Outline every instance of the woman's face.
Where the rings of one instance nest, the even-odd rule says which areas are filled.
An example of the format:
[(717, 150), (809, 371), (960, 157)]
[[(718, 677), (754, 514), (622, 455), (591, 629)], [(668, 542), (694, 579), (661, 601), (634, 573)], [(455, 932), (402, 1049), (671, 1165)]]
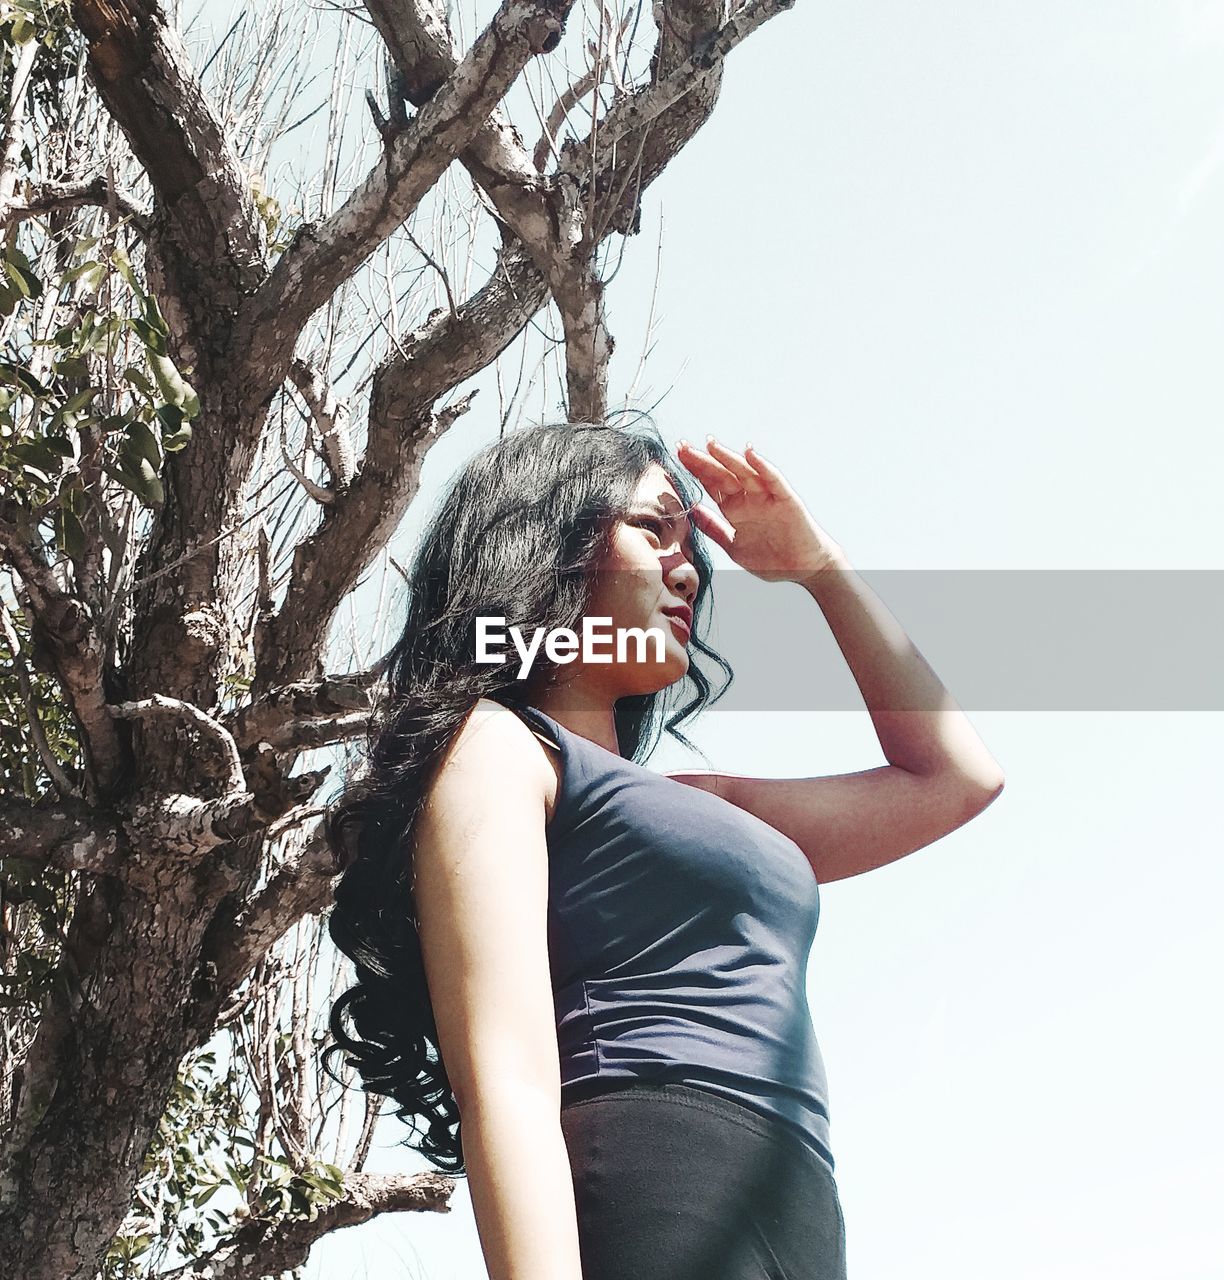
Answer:
[[(600, 650), (611, 655), (609, 664), (584, 667), (584, 679), (601, 681), (599, 672), (607, 672), (612, 698), (656, 692), (682, 678), (689, 668), (688, 634), (682, 623), (662, 611), (693, 604), (700, 580), (691, 559), (693, 529), (683, 512), (684, 504), (663, 468), (653, 463), (639, 482), (627, 515), (616, 523), (610, 549), (598, 573), (588, 613), (590, 617), (611, 617), (611, 624), (601, 624), (602, 633), (613, 637)], [(639, 655), (637, 641), (627, 636), (623, 658), (618, 655), (616, 637), (619, 628), (659, 629), (664, 639), (663, 662), (656, 660), (654, 640), (648, 635)]]

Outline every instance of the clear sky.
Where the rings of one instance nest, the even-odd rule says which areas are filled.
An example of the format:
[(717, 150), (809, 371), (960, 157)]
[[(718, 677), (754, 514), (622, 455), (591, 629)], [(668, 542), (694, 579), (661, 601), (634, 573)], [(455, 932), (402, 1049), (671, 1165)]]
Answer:
[[(1219, 490), (1224, 456), (1224, 4), (1218, 0), (998, 1), (825, 0), (777, 16), (731, 56), (714, 118), (646, 194), (642, 224), (610, 289), (613, 402), (626, 396), (647, 338), (651, 288), (660, 269), (650, 357), (638, 390), (667, 438), (752, 440), (783, 472), (863, 574), (886, 570), (1224, 569)], [(829, 1078), (832, 1135), (853, 1280), (1217, 1280), (1223, 1275), (1224, 1043), (1218, 1011), (1222, 966), (1218, 711), (1133, 711), (1121, 687), (1116, 711), (966, 709), (1008, 777), (1005, 793), (976, 821), (894, 865), (824, 888), (808, 995)], [(690, 732), (721, 769), (775, 776), (845, 772), (885, 763), (865, 711), (709, 713)], [(448, 1215), (397, 1215), (334, 1234), (316, 1249), (307, 1276), (480, 1280), (485, 1274), (464, 1181)], [(422, 481), (426, 503), (467, 456), (497, 433), (496, 393), (487, 377), (473, 408), (429, 454)], [(395, 1121), (382, 1128), (369, 1169), (410, 1171), (427, 1166), (395, 1143)], [(690, 762), (670, 749), (650, 763), (664, 770)], [(726, 656), (740, 670), (753, 665), (751, 644)], [(412, 515), (396, 546), (410, 548), (420, 517)], [(937, 653), (920, 646), (957, 695)], [(813, 637), (825, 627), (812, 603)]]

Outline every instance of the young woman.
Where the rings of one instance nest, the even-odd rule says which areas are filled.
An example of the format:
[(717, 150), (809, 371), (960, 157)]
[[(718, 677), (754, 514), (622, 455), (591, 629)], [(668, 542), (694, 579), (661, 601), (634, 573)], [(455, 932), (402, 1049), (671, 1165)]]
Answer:
[[(466, 1174), (490, 1280), (830, 1280), (846, 1276), (845, 1229), (833, 1170), (825, 1073), (805, 997), (805, 966), (819, 916), (819, 884), (866, 872), (930, 843), (978, 814), (1003, 787), (1000, 769), (930, 669), (776, 468), (754, 450), (680, 444), (678, 466), (655, 432), (566, 423), (513, 432), (477, 454), (455, 479), (429, 524), (412, 567), (406, 626), (388, 661), (388, 698), (371, 736), (369, 769), (333, 805), (327, 827), (341, 867), (330, 935), (356, 965), (357, 982), (333, 1006), (329, 1055), (345, 1050), (369, 1089), (396, 1099), (400, 1119), (426, 1122), (418, 1149), (443, 1172)], [(870, 711), (889, 765), (843, 776), (774, 779), (645, 769), (668, 704), (670, 733), (713, 699), (692, 650), (731, 670), (702, 639), (712, 584), (706, 537), (758, 578), (802, 584), (824, 612)], [(601, 640), (574, 650), (584, 626), (601, 619)], [(487, 639), (520, 630), (496, 662)], [(634, 627), (657, 641), (637, 649)]]

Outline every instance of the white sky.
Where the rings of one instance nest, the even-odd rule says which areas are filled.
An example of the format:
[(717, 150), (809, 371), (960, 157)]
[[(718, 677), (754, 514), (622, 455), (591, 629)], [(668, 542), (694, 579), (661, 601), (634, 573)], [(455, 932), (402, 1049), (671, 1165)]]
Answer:
[[(778, 465), (859, 569), (1224, 569), (1219, 505), (1224, 408), (1224, 3), (1156, 0), (901, 3), (895, 0), (828, 0), (779, 15), (731, 56), (715, 116), (646, 195), (643, 224), (610, 291), (613, 402), (626, 394), (645, 340), (660, 218), (664, 240), (653, 349), (641, 389), (666, 439), (714, 433), (737, 449), (749, 438)], [(1219, 713), (1057, 712), (969, 712), (1009, 779), (1003, 797), (967, 827), (887, 868), (824, 887), (808, 994), (829, 1077), (832, 1135), (853, 1280), (1218, 1280), (1223, 1275), (1224, 1045), (1219, 1018), (1221, 859)], [(814, 714), (710, 713), (690, 731), (721, 769), (778, 776), (851, 771), (885, 763), (865, 711)], [(384, 1276), (479, 1280), (485, 1275), (465, 1184), (460, 1179), (450, 1215), (397, 1215), (332, 1235), (314, 1251), (309, 1279)], [(496, 391), (485, 390), (425, 463), (424, 504), (469, 454), (497, 433)], [(370, 1170), (419, 1170), (394, 1120), (384, 1126)], [(666, 751), (651, 766), (679, 768), (686, 754)]]

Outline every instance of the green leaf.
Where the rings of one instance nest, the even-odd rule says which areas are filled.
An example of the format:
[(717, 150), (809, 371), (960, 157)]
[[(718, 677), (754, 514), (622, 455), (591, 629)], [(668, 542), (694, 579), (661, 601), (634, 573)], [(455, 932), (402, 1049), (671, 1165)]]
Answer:
[(6, 272), (23, 296), (27, 298), (37, 298), (41, 296), (42, 290), (41, 280), (28, 269), (17, 263), (7, 260), (4, 265)]
[(147, 460), (137, 459), (137, 475), (130, 474), (123, 470), (107, 466), (103, 469), (110, 477), (130, 490), (147, 506), (152, 507), (164, 503), (164, 493), (159, 479), (148, 465)]
[(176, 432), (162, 432), (162, 448), (168, 452), (176, 452), (182, 450), (190, 441), (192, 437), (192, 431), (191, 426), (185, 423)]
[(126, 428), (126, 438), (123, 448), (132, 450), (132, 456), (142, 458), (149, 463), (156, 474), (162, 463), (161, 449), (156, 435), (149, 426), (138, 420), (132, 420)]
[(161, 355), (165, 356), (165, 345), (163, 333), (145, 320), (134, 318), (127, 322), (152, 352)]
[(161, 440), (163, 449), (170, 452), (181, 450), (191, 441), (192, 429), (186, 421), (183, 410), (172, 404), (165, 404), (156, 408), (156, 415), (161, 427)]
[(85, 556), (85, 534), (80, 520), (74, 512), (61, 506), (55, 513), (55, 526), (57, 547), (78, 561)]
[(0, 360), (0, 380), (16, 386), (20, 389), (37, 396), (46, 396), (50, 394), (49, 388), (44, 385), (32, 372), (23, 366)]
[(288, 1194), (292, 1208), (298, 1212), (305, 1214), (311, 1214), (312, 1201), (303, 1188), (295, 1184), (288, 1187)]
[(130, 261), (121, 246), (117, 246), (111, 256), (111, 261), (119, 273), (132, 289), (142, 300), (146, 297), (136, 277)]
[(39, 473), (39, 478), (47, 482), (54, 476), (58, 476), (62, 470), (62, 455), (55, 449), (51, 447), (46, 439), (20, 442), (9, 447), (8, 453), (29, 468)]
[(72, 395), (63, 405), (60, 412), (66, 415), (78, 412), (87, 407), (99, 392), (100, 388), (88, 387)]
[(60, 277), (61, 284), (70, 283), (74, 281), (86, 273), (95, 269), (99, 264), (93, 260), (89, 260), (84, 262), (80, 263), (64, 272)]
[(68, 379), (83, 379), (88, 378), (90, 372), (88, 362), (77, 356), (68, 356), (54, 362), (54, 369), (57, 374)]
[(163, 334), (168, 334), (168, 328), (155, 297), (151, 295), (142, 295), (142, 307), (146, 321), (154, 328)]
[(172, 432), (176, 431), (183, 425), (184, 417), (182, 409), (174, 404), (163, 404), (156, 408), (155, 413), (163, 428), (163, 433), (167, 431)]
[(199, 413), (199, 401), (192, 387), (184, 380), (174, 364), (167, 356), (151, 353), (149, 357), (149, 366), (159, 389), (169, 403), (182, 409), (185, 417), (191, 418)]
[(134, 367), (127, 367), (124, 372), (124, 378), (145, 395), (151, 398), (154, 394), (154, 387), (142, 371)]

